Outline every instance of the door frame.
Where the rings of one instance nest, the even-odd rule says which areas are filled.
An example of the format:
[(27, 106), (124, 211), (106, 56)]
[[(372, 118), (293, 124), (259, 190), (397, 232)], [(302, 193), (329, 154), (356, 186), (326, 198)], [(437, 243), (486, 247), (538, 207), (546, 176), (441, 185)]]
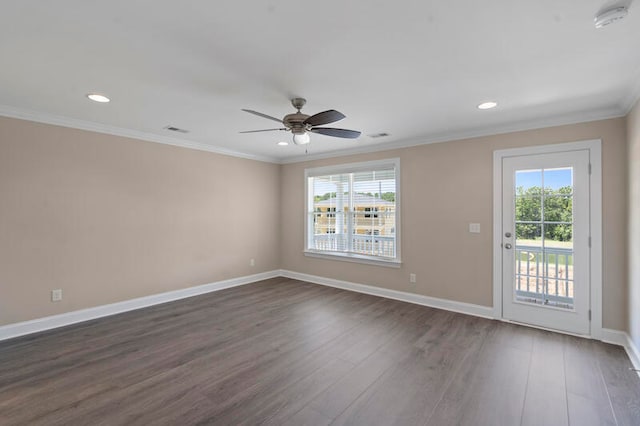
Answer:
[(590, 304), (591, 316), (590, 337), (601, 340), (602, 336), (602, 217), (602, 172), (601, 139), (583, 141), (498, 150), (494, 151), (493, 162), (493, 315), (495, 319), (507, 321), (503, 316), (502, 247), (502, 185), (503, 159), (508, 157), (585, 150), (589, 150), (590, 172), (589, 207), (590, 211), (589, 224), (591, 241), (590, 248)]

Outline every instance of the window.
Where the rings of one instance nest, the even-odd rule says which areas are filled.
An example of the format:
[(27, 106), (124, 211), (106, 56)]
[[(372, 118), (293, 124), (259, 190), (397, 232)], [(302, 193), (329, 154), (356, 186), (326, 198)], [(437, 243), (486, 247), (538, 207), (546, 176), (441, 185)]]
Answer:
[(371, 212), (378, 212), (378, 207), (365, 207), (365, 212), (366, 212), (364, 217), (367, 218), (372, 218), (370, 217), (377, 218), (379, 214), (375, 213), (372, 216)]
[(305, 171), (307, 197), (306, 204), (306, 230), (305, 253), (311, 256), (329, 257), (361, 262), (389, 264), (394, 266), (400, 263), (399, 236), (396, 231), (399, 227), (400, 210), (399, 195), (399, 159), (386, 160), (307, 169)]

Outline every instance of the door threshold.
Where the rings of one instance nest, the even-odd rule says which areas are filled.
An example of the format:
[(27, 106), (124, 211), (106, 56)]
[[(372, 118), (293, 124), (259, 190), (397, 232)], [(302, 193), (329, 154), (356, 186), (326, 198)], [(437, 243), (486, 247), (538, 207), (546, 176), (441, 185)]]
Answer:
[(567, 331), (540, 326), (526, 323), (502, 318), (497, 319), (502, 322), (536, 329), (546, 331), (582, 338), (588, 339), (595, 340), (591, 335), (581, 334), (574, 333)]

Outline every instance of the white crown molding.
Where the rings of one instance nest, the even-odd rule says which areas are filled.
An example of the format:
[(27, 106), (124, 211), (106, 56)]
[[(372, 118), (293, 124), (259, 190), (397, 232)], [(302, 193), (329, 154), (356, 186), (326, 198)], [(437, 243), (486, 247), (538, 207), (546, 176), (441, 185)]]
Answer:
[(298, 155), (291, 157), (269, 157), (231, 150), (203, 143), (124, 128), (42, 112), (0, 104), (0, 116), (13, 118), (112, 135), (192, 149), (230, 156), (277, 164), (286, 164), (295, 163), (360, 154), (392, 150), (436, 143), (467, 139), (572, 124), (615, 118), (627, 115), (630, 110), (640, 98), (640, 81), (620, 108), (605, 109), (587, 113), (572, 114), (558, 117), (530, 120), (489, 128), (467, 130), (459, 132), (450, 132), (437, 135), (429, 135), (422, 137), (398, 140), (390, 143), (384, 143), (306, 155)]
[(0, 341), (39, 332), (126, 312), (182, 299), (247, 284), (280, 276), (280, 270), (275, 270), (257, 274), (220, 281), (212, 283), (152, 295), (94, 307), (36, 319), (7, 325), (0, 327)]
[(281, 270), (280, 274), (284, 277), (313, 283), (371, 295), (435, 308), (489, 319), (493, 319), (493, 308), (484, 306), (431, 297), (422, 295), (361, 284), (318, 276), (286, 270)]
[(392, 150), (430, 144), (446, 142), (511, 133), (567, 125), (583, 123), (622, 117), (628, 115), (624, 108), (615, 107), (586, 113), (571, 114), (563, 116), (531, 120), (488, 128), (467, 130), (460, 132), (450, 132), (438, 135), (429, 135), (419, 138), (404, 139), (384, 144), (384, 143), (328, 152), (290, 157), (280, 160), (280, 164), (287, 164), (304, 162), (322, 159), (341, 157), (352, 155)]
[(7, 105), (0, 105), (0, 116), (25, 120), (64, 127), (141, 140), (208, 152), (258, 161), (273, 163), (279, 163), (278, 159), (270, 157), (251, 154), (227, 149), (211, 145), (179, 138), (154, 134), (100, 123), (83, 120), (20, 108)]
[[(627, 96), (625, 98), (622, 103), (622, 108), (625, 112), (624, 115), (628, 115), (631, 111), (634, 106), (640, 101), (640, 78), (639, 76), (628, 92)], [(640, 76), (640, 72), (635, 74)]]

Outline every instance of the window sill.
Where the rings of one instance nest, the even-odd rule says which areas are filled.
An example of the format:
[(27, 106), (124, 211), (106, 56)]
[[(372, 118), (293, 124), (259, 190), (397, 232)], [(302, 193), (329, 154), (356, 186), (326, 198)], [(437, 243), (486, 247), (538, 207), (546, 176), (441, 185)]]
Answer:
[(347, 253), (332, 253), (309, 250), (305, 250), (304, 255), (308, 257), (320, 258), (322, 259), (343, 261), (357, 263), (374, 265), (393, 268), (400, 268), (402, 263), (400, 259), (386, 259), (377, 257)]

